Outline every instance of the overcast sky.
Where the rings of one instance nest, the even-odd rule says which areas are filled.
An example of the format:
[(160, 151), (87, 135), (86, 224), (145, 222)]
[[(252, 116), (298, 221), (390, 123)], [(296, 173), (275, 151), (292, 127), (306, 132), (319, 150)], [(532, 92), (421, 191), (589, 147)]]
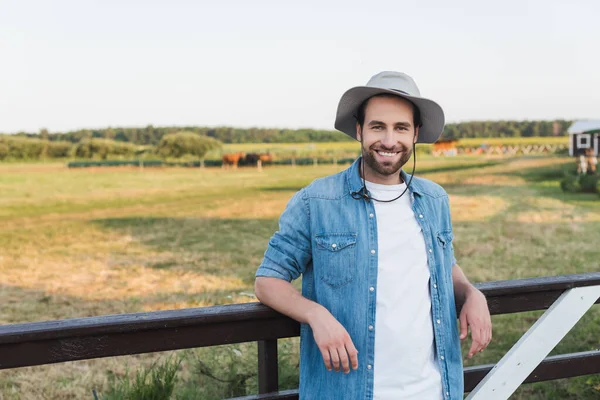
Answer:
[(445, 109), (447, 122), (490, 119), (567, 119), (600, 117), (600, 1), (526, 1), (367, 1), (260, 1), (166, 1), (54, 1), (0, 0), (0, 132), (37, 131), (45, 126), (50, 132), (112, 126), (217, 125), (332, 129), (338, 100), (346, 89), (365, 84), (370, 77), (381, 70), (398, 70), (413, 76), (423, 95), (435, 100)]

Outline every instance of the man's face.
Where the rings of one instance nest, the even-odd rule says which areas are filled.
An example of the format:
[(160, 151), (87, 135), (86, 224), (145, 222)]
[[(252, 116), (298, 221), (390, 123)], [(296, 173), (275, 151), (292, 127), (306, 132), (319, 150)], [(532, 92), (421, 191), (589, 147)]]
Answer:
[(411, 158), (413, 143), (417, 141), (418, 128), (414, 128), (413, 117), (413, 107), (411, 103), (398, 97), (372, 97), (366, 106), (364, 123), (362, 129), (357, 123), (357, 138), (363, 140), (363, 158), (365, 162), (365, 167), (368, 167), (370, 175), (374, 175), (375, 181), (385, 180), (398, 173), (401, 167)]

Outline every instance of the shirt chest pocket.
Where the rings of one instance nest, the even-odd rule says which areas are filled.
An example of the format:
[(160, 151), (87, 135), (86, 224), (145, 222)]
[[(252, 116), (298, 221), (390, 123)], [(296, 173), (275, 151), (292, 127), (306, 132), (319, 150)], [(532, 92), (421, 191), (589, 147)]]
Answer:
[[(443, 263), (444, 265), (451, 262), (453, 259), (454, 250), (453, 248), (452, 241), (454, 237), (452, 230), (444, 230), (437, 233), (437, 237), (438, 243), (440, 247), (440, 253), (443, 257)], [(452, 268), (452, 265), (448, 266)]]
[(354, 233), (334, 233), (330, 234), (323, 234), (314, 236), (316, 244), (313, 256), (313, 262), (314, 268), (321, 280), (330, 286), (336, 288), (346, 285), (354, 279), (356, 262), (356, 241), (357, 235)]

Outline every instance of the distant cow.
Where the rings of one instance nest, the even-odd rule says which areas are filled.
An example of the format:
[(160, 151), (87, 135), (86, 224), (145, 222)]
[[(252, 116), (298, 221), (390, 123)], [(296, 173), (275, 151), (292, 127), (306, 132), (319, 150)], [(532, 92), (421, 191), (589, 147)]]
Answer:
[(267, 153), (263, 154), (261, 154), (260, 153), (259, 158), (262, 163), (268, 162), (272, 162), (273, 160), (273, 158), (271, 154)]
[(238, 152), (236, 153), (224, 154), (222, 158), (222, 167), (224, 168), (229, 166), (233, 166), (233, 168), (237, 168), (239, 161), (244, 158), (245, 154), (242, 152)]
[(244, 164), (247, 165), (256, 166), (260, 158), (260, 154), (256, 153), (247, 153), (245, 157)]
[(248, 153), (245, 158), (244, 160), (244, 164), (247, 165), (253, 166), (257, 166), (259, 161), (263, 164), (266, 162), (272, 162), (273, 158), (271, 154), (267, 153)]

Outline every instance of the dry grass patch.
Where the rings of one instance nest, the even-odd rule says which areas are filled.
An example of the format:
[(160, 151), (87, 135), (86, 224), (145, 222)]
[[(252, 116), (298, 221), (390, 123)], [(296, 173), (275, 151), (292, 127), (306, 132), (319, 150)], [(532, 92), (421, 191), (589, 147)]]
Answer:
[(503, 212), (508, 207), (508, 203), (506, 200), (499, 197), (491, 196), (482, 196), (474, 197), (454, 195), (449, 196), (452, 218), (454, 222), (479, 221), (484, 221), (493, 217)]

